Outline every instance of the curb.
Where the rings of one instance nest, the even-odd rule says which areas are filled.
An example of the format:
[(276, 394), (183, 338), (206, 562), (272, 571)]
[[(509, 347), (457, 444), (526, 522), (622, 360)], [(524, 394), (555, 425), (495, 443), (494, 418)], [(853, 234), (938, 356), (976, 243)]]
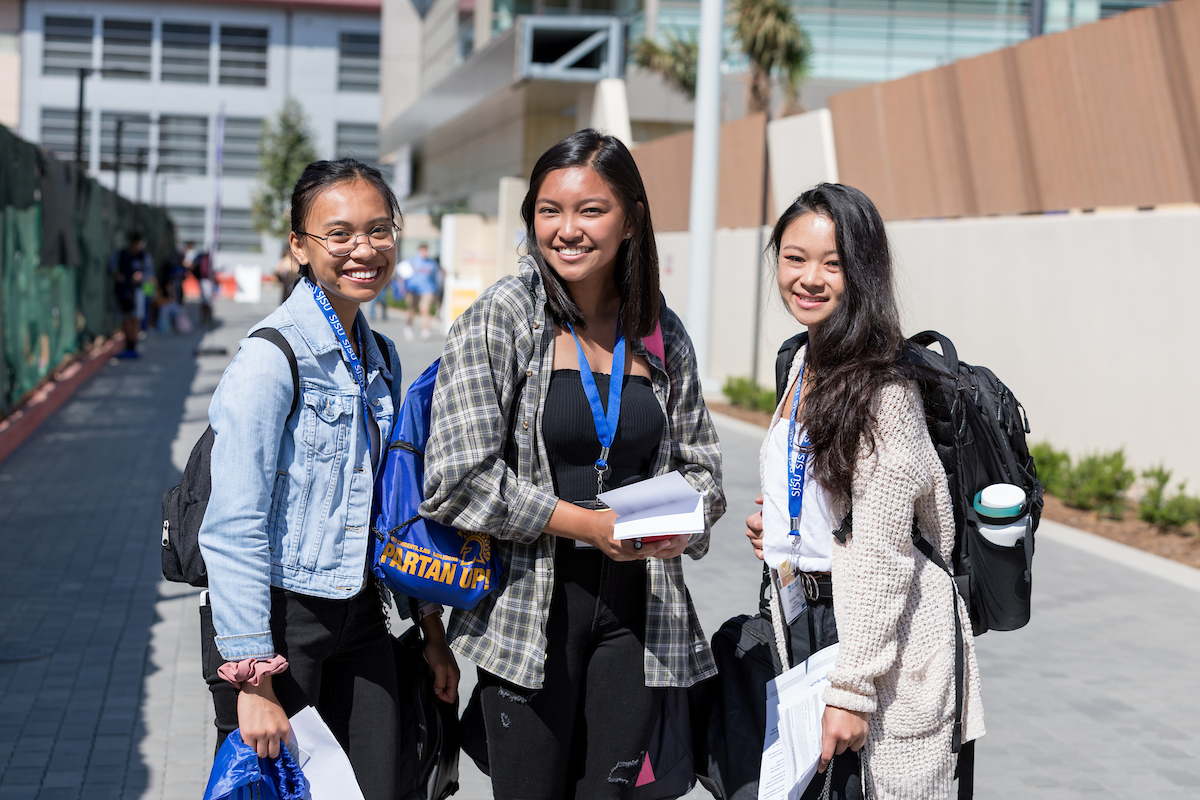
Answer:
[(79, 389), (91, 379), (124, 345), (124, 338), (114, 337), (105, 344), (67, 366), (56, 378), (45, 383), (15, 412), (0, 422), (0, 464), (23, 443)]

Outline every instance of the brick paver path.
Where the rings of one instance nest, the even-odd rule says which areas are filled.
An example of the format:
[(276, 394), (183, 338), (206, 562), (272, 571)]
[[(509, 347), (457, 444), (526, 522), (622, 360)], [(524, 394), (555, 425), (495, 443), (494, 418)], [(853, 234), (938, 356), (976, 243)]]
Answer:
[[(157, 798), (197, 800), (203, 792), (214, 739), (208, 695), (200, 674), (195, 589), (161, 581), (159, 562), (160, 493), (177, 480), (191, 447), (206, 425), (208, 400), (241, 335), (271, 307), (224, 304), (217, 309), (224, 326), (203, 335), (153, 337), (144, 344), (142, 360), (110, 364), (0, 467), (0, 800), (43, 798)], [(977, 795), (981, 798), (1200, 798), (1200, 694), (1195, 684), (1200, 655), (1200, 582), (1193, 571), (1157, 567), (1154, 559), (1127, 558), (1116, 547), (1104, 558), (1048, 524), (1038, 542), (1034, 621), (1021, 632), (988, 634), (978, 640), (988, 732), (978, 748)], [(684, 566), (702, 623), (710, 635), (727, 617), (756, 608), (759, 567), (743, 537), (741, 520), (754, 508), (760, 430), (725, 419), (717, 421), (724, 451), (729, 512), (717, 527), (709, 556)], [(440, 352), (440, 341), (406, 343), (398, 313), (376, 326), (398, 342), (408, 383)], [(463, 756), (461, 799), (491, 798), (487, 780)], [(464, 664), (464, 693), (473, 685), (473, 667)]]

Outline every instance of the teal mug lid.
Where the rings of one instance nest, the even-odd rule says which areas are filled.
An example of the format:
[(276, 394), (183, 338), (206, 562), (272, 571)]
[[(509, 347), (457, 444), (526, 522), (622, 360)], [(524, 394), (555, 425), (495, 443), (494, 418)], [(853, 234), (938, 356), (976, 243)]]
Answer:
[(1025, 492), (1021, 488), (1011, 484), (993, 484), (986, 487), (974, 496), (974, 507), (976, 512), (986, 519), (1004, 519), (1018, 516), (1022, 513), (1026, 500)]

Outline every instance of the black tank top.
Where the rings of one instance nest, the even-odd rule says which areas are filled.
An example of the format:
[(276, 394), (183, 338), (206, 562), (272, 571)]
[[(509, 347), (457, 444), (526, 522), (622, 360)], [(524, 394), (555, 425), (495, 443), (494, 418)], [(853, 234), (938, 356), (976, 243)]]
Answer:
[[(595, 464), (601, 449), (590, 405), (587, 399), (578, 370), (561, 369), (553, 371), (542, 421), (542, 435), (545, 442), (556, 494), (559, 498), (570, 502), (595, 500), (597, 486)], [(608, 459), (610, 470), (606, 476), (605, 488), (610, 489), (650, 477), (650, 471), (661, 440), (665, 420), (649, 379), (645, 377), (626, 375), (623, 382), (621, 412), (617, 431)], [(610, 375), (593, 372), (602, 405), (607, 410)]]

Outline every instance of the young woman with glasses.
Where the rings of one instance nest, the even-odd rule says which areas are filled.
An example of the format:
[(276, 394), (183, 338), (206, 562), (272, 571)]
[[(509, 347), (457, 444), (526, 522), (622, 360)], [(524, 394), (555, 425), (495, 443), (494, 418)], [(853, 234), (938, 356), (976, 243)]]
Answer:
[[(684, 582), (681, 555), (699, 558), (708, 550), (710, 525), (724, 513), (718, 441), (701, 394), (692, 345), (678, 317), (660, 299), (655, 242), (646, 192), (631, 153), (616, 138), (584, 129), (553, 146), (537, 160), (521, 210), (528, 240), (519, 273), (490, 287), (454, 324), (446, 344), (435, 390), (422, 513), (445, 524), (491, 534), (507, 568), (500, 586), (471, 610), (454, 612), (449, 634), (453, 648), (479, 666), (479, 688), (466, 713), (481, 722), (495, 798), (506, 800), (625, 797), (643, 773), (643, 754), (663, 704), (663, 687), (686, 687), (716, 671)], [(677, 470), (704, 496), (705, 531), (645, 543), (613, 539), (615, 514), (596, 502), (599, 491)]]
[[(397, 796), (397, 681), (382, 595), (370, 569), (370, 516), (374, 473), (399, 412), (401, 369), (393, 343), (372, 333), (359, 309), (387, 287), (396, 264), (397, 201), (379, 171), (351, 159), (310, 163), (301, 176), (292, 195), (290, 247), (303, 279), (286, 302), (251, 330), (275, 328), (294, 352), (299, 371), (300, 396), (294, 399), (292, 370), (280, 346), (259, 338), (245, 338), (214, 394), (209, 414), (215, 438), (211, 453), (212, 491), (199, 536), (209, 578), (218, 662), (209, 682), (222, 679), (238, 689), (235, 720), (244, 741), (262, 756), (276, 756), (289, 731), (288, 717), (308, 705), (315, 706), (348, 755), (367, 800), (394, 800)], [(457, 695), (458, 670), (446, 645), (437, 605), (420, 609), (428, 660), (435, 673), (437, 694), (449, 702)]]
[[(793, 317), (807, 329), (807, 341), (792, 359), (787, 387), (764, 441), (760, 463), (763, 511), (747, 519), (747, 534), (755, 551), (782, 578), (772, 607), (793, 665), (840, 639), (839, 651), (824, 698), (822, 773), (832, 764), (833, 798), (863, 797), (858, 767), (861, 754), (875, 798), (949, 798), (955, 769), (954, 738), (969, 742), (984, 734), (978, 672), (966, 605), (952, 589), (949, 575), (917, 550), (910, 535), (914, 522), (947, 562), (951, 558), (955, 529), (946, 476), (927, 430), (921, 394), (902, 358), (905, 346), (894, 296), (891, 255), (884, 224), (874, 204), (861, 191), (841, 184), (822, 184), (802, 194), (780, 217), (772, 234), (770, 252), (776, 259), (778, 291)], [(963, 728), (955, 732), (955, 602), (959, 603), (966, 659)], [(818, 774), (805, 797), (817, 797), (827, 778)]]

